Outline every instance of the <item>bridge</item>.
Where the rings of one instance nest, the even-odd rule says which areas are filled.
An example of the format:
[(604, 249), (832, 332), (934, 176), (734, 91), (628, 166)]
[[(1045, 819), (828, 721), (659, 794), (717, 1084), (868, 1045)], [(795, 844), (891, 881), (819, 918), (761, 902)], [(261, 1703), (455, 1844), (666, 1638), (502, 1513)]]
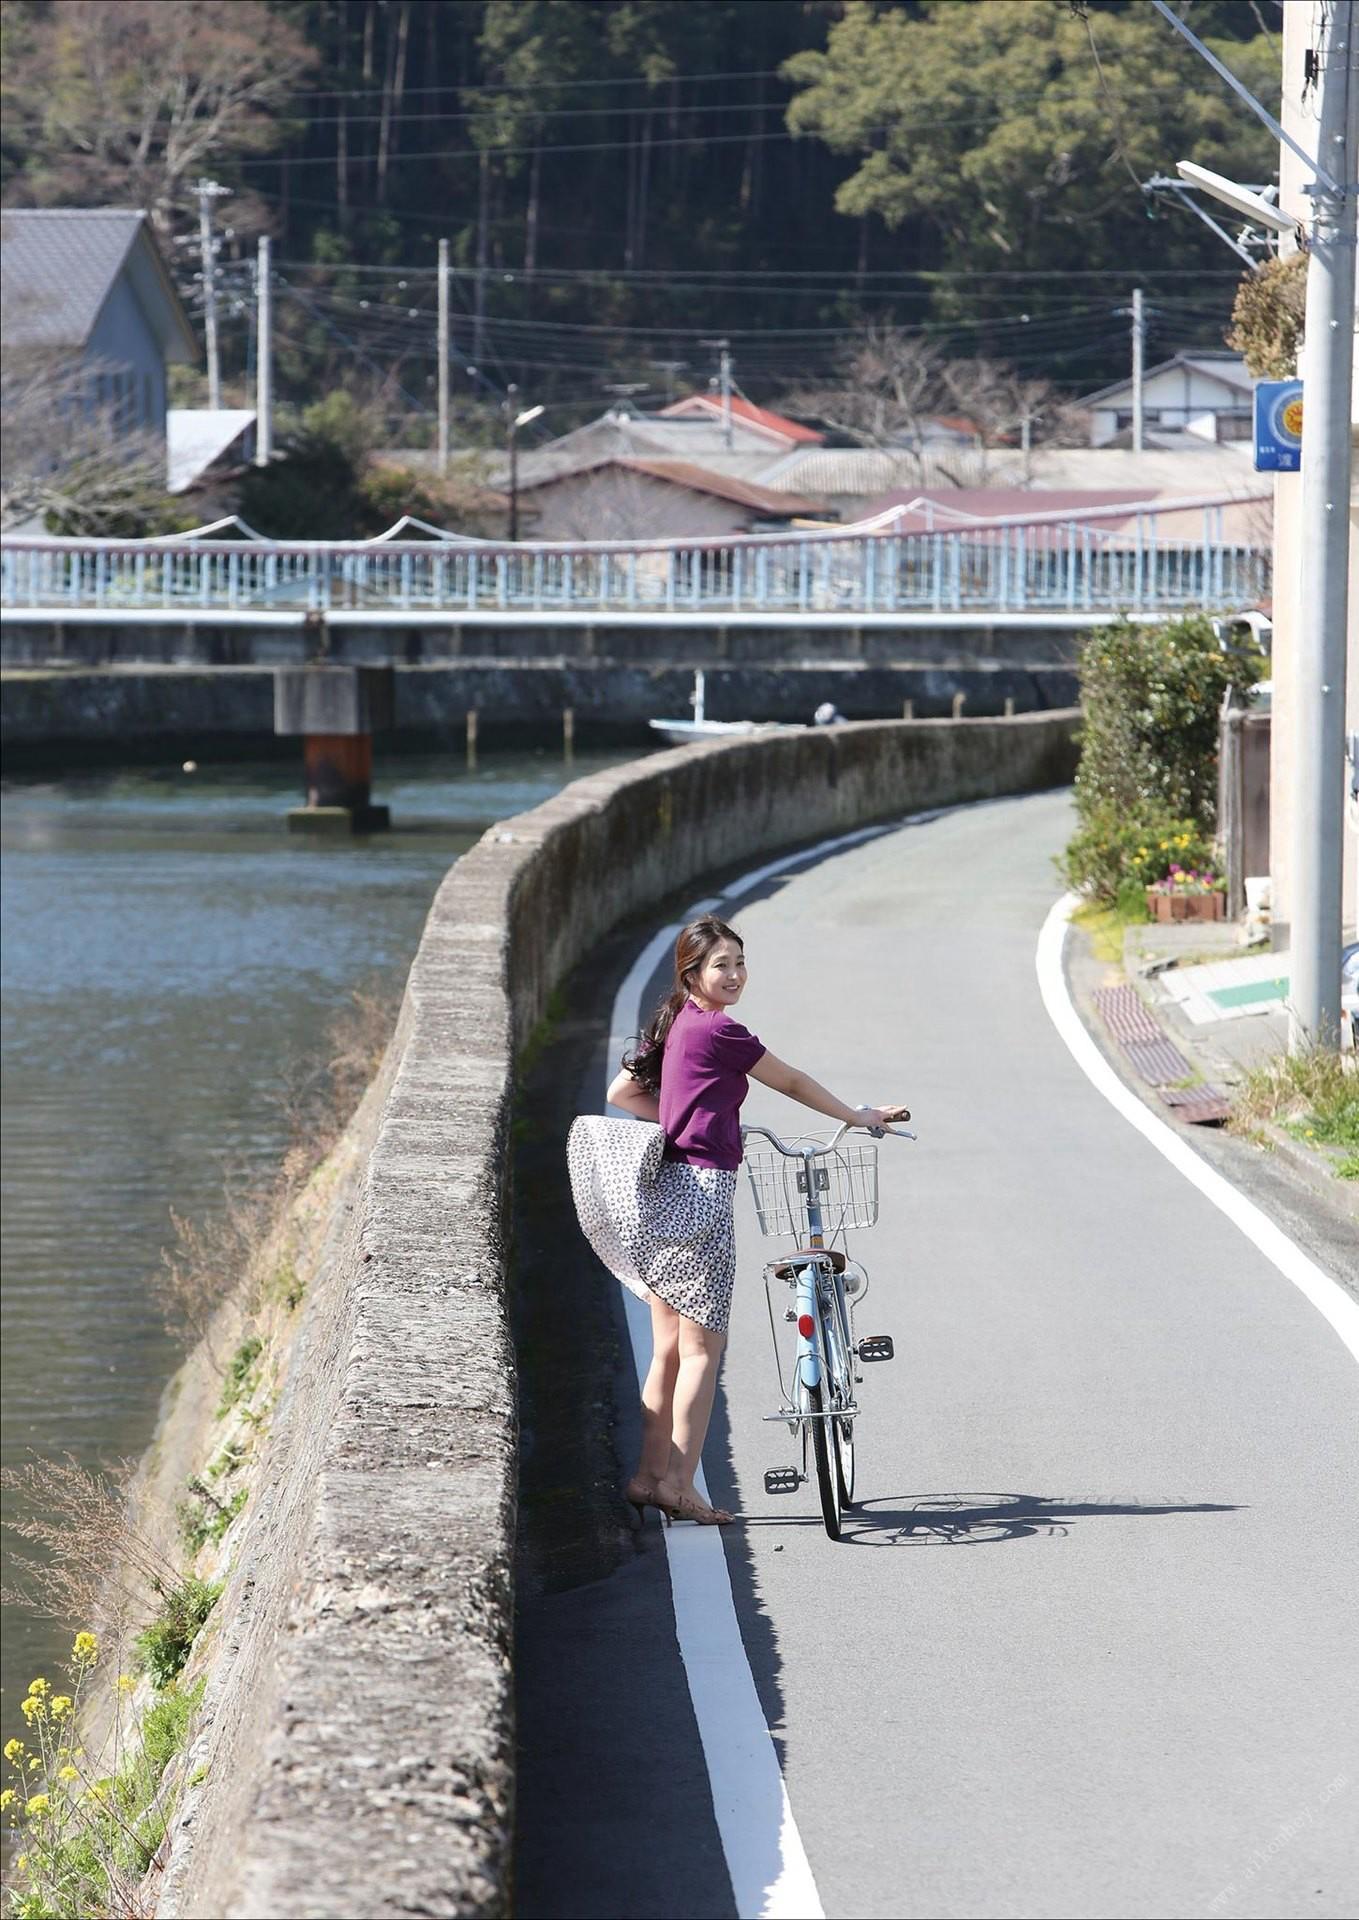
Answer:
[(672, 540), (505, 544), (467, 538), (406, 519), (373, 540), (324, 542), (267, 540), (234, 518), (170, 539), (11, 538), (0, 547), (0, 602), (6, 619), (81, 612), (112, 620), (171, 614), (238, 621), (310, 613), (399, 617), (404, 624), (474, 617), (734, 620), (875, 621), (903, 626), (941, 616), (1003, 616), (1022, 622), (1058, 616), (1070, 621), (1254, 606), (1270, 589), (1270, 549), (1241, 531), (1243, 496), (1213, 495), (977, 520), (921, 500), (847, 528)]

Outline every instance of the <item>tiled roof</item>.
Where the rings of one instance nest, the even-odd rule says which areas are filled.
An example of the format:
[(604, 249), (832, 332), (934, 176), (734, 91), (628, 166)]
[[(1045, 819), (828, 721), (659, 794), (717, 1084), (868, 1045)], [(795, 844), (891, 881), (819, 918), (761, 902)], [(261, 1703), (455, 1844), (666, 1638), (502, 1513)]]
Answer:
[(765, 514), (786, 517), (824, 514), (826, 504), (805, 497), (768, 487), (682, 461), (631, 458), (615, 462), (622, 467), (755, 509)]
[(178, 330), (187, 349), (197, 353), (193, 335), (151, 235), (145, 213), (127, 209), (6, 209), (0, 216), (0, 330), (6, 347), (84, 348), (114, 284), (145, 229), (150, 258), (167, 307), (164, 315), (147, 315), (157, 330)]
[[(729, 403), (734, 420), (739, 420), (758, 430), (798, 444), (819, 445), (824, 441), (824, 434), (755, 404), (738, 394), (732, 394)], [(690, 395), (660, 410), (660, 418), (674, 418), (697, 413), (722, 418), (725, 403), (718, 395), (698, 393)]]
[(735, 503), (770, 517), (785, 518), (824, 515), (825, 503), (758, 484), (685, 461), (607, 455), (593, 461), (519, 483), (519, 492), (526, 495), (564, 479), (590, 476), (614, 467)]

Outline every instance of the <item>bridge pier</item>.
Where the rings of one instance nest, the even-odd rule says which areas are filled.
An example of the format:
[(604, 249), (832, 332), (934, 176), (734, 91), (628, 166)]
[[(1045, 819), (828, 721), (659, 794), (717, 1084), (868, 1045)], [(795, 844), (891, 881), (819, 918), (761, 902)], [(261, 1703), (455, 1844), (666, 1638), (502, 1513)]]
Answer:
[(373, 732), (392, 727), (394, 715), (394, 672), (390, 666), (312, 665), (274, 670), (274, 731), (277, 736), (302, 736), (306, 803), (289, 811), (286, 821), (290, 832), (345, 834), (374, 832), (390, 827), (390, 809), (371, 802)]

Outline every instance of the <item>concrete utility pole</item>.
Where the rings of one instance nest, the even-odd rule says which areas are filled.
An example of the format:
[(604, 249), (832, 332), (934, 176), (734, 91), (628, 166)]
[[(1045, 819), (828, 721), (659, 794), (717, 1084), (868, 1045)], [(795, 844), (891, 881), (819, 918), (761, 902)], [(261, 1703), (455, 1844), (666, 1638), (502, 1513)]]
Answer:
[(1133, 289), (1131, 313), (1132, 364), (1132, 451), (1141, 453), (1144, 445), (1144, 391), (1143, 386), (1144, 366), (1145, 326), (1142, 288)]
[(1359, 167), (1359, 50), (1356, 46), (1356, 0), (1337, 0), (1321, 28), (1324, 40), (1316, 52), (1317, 178), (1305, 189), (1312, 200), (1303, 356), (1302, 501), (1302, 567), (1296, 665), (1296, 791), (1291, 878), (1290, 1043), (1295, 1052), (1312, 1045), (1338, 1046), (1340, 1026), (1340, 960), (1342, 929), (1344, 782), (1352, 362), (1356, 284), (1356, 171)]
[(271, 242), (269, 236), (259, 236), (256, 272), (257, 324), (256, 441), (255, 464), (267, 467), (272, 455), (272, 361)]
[(221, 408), (221, 391), (218, 343), (214, 249), (211, 206), (214, 199), (228, 196), (232, 190), (208, 179), (199, 179), (195, 188), (199, 205), (200, 248), (205, 307), (205, 337), (209, 391), (209, 407), (214, 410)]
[(721, 399), (723, 440), (727, 450), (731, 449), (733, 442), (732, 409), (732, 377), (733, 365), (729, 342), (726, 338), (705, 340), (701, 344), (717, 350), (719, 356), (717, 384)]
[(438, 310), (437, 329), (438, 349), (438, 470), (441, 476), (447, 475), (449, 458), (449, 377), (450, 331), (449, 287), (450, 277), (449, 241), (445, 238), (439, 240), (437, 294)]

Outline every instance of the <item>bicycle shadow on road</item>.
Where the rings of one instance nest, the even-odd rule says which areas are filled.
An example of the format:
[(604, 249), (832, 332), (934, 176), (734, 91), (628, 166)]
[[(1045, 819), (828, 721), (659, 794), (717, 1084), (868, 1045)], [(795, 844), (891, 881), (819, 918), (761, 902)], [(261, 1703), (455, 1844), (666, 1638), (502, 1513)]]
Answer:
[(1240, 1511), (1237, 1503), (1211, 1502), (1153, 1502), (1074, 1500), (1032, 1493), (963, 1493), (946, 1495), (893, 1496), (864, 1503), (847, 1512), (842, 1523), (842, 1544), (875, 1546), (992, 1544), (1040, 1536), (1066, 1536), (1075, 1522), (1097, 1518), (1146, 1517)]

